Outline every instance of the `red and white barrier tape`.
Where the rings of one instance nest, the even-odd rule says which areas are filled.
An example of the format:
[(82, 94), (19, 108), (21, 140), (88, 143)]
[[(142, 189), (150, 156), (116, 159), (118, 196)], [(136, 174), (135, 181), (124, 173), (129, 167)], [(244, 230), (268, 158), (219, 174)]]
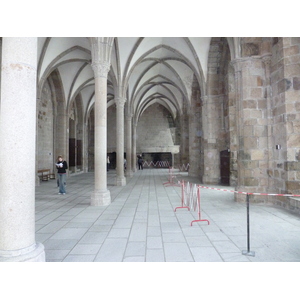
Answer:
[(149, 161), (145, 161), (143, 165), (143, 167), (152, 167), (150, 166), (157, 167), (169, 167), (169, 161), (157, 161), (154, 163), (153, 161), (147, 162)]
[(221, 191), (231, 192), (236, 193), (252, 195), (257, 195), (274, 196), (281, 196), (296, 197), (300, 197), (300, 195), (294, 194), (284, 194), (266, 193), (247, 192), (243, 192), (232, 190), (222, 189), (209, 187), (201, 186), (199, 185), (200, 188), (216, 190)]

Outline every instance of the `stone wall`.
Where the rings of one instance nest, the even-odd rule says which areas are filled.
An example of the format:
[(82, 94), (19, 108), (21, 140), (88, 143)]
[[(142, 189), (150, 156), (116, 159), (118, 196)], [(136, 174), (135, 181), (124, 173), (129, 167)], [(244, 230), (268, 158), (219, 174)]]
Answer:
[(174, 147), (175, 143), (178, 139), (176, 136), (178, 131), (175, 126), (175, 124), (172, 117), (166, 108), (159, 104), (153, 104), (144, 111), (140, 118), (138, 122), (137, 129), (137, 140), (136, 145), (137, 153), (150, 152), (171, 152)]
[(189, 175), (193, 177), (198, 177), (201, 181), (204, 173), (203, 162), (204, 159), (202, 154), (203, 152), (203, 144), (201, 143), (203, 138), (202, 117), (202, 101), (199, 86), (195, 78), (194, 77), (192, 89), (191, 103), (189, 113), (189, 171)]
[(54, 167), (54, 163), (56, 159), (54, 156), (54, 129), (53, 125), (54, 119), (53, 105), (52, 101), (50, 87), (46, 82), (43, 90), (41, 99), (38, 99), (37, 106), (37, 157), (38, 169), (45, 169), (56, 170)]
[[(300, 38), (274, 38), (272, 46), (271, 77), (272, 99), (271, 98), (272, 114), (272, 123), (273, 127), (272, 136), (273, 136), (272, 153), (273, 158), (271, 167), (268, 172), (271, 179), (270, 186), (279, 193), (286, 193), (299, 194), (300, 192), (300, 106), (299, 102), (300, 96)], [(284, 206), (287, 200), (283, 198), (275, 202), (280, 203)]]
[[(203, 121), (203, 159), (204, 163), (203, 172), (203, 183), (215, 184), (219, 184), (221, 180), (220, 171), (220, 152), (226, 150), (231, 149), (231, 136), (236, 136), (236, 129), (233, 125), (236, 121), (235, 116), (233, 119), (231, 114), (236, 112), (231, 109), (235, 106), (234, 97), (231, 95), (229, 99), (229, 93), (232, 92), (232, 73), (229, 74), (230, 53), (227, 41), (225, 38), (212, 38), (208, 61), (207, 89), (206, 94), (203, 98), (203, 105), (202, 109)], [(230, 176), (229, 171), (228, 173), (228, 179)], [(234, 179), (233, 175), (230, 179)], [(232, 150), (235, 151), (234, 147)]]

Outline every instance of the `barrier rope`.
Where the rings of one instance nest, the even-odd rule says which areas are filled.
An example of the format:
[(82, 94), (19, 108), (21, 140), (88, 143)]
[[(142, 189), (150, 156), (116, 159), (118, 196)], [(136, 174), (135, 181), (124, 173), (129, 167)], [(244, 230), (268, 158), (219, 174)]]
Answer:
[(222, 191), (230, 192), (248, 195), (258, 195), (273, 196), (277, 196), (294, 197), (300, 197), (300, 195), (294, 194), (284, 194), (266, 193), (248, 192), (244, 192), (232, 190), (222, 189), (218, 188), (214, 188), (210, 187), (202, 186), (199, 185), (200, 188), (215, 190)]

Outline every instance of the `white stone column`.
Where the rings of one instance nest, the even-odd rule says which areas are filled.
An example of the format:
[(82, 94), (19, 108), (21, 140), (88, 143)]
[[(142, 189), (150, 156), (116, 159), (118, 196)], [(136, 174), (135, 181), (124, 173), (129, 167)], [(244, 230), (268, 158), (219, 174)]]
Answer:
[(89, 145), (88, 138), (88, 125), (85, 121), (84, 123), (83, 130), (83, 139), (82, 146), (83, 144), (82, 148), (83, 158), (83, 172), (86, 173), (88, 172), (88, 143)]
[(110, 68), (110, 60), (113, 38), (99, 37), (90, 38), (91, 45), (92, 63), (91, 65), (94, 71), (95, 83), (95, 129), (94, 136), (95, 140), (94, 147), (95, 161), (94, 165), (95, 169), (95, 188), (91, 196), (91, 205), (96, 206), (105, 206), (111, 204), (111, 199), (110, 192), (107, 188), (107, 79)]
[(117, 117), (116, 123), (117, 121), (116, 128), (116, 134), (117, 166), (117, 170), (116, 185), (119, 186), (125, 186), (126, 184), (126, 179), (124, 175), (124, 107), (126, 100), (126, 99), (122, 97), (118, 97), (116, 100), (116, 119)]
[(3, 38), (1, 81), (2, 79), (1, 98), (0, 135), (0, 157), (1, 161), (0, 176), (0, 261), (45, 261), (44, 245), (35, 241), (35, 170), (36, 126), (36, 87), (37, 65), (37, 38), (23, 38)]
[(126, 176), (130, 178), (133, 177), (132, 164), (133, 159), (132, 158), (132, 114), (126, 116), (127, 135), (126, 146), (126, 157), (127, 161)]
[(136, 148), (137, 132), (137, 126), (136, 122), (134, 122), (132, 130), (133, 130), (133, 134), (132, 143), (133, 141), (132, 148), (132, 168), (133, 172), (136, 172), (137, 170), (137, 155)]
[(95, 76), (95, 189), (91, 197), (91, 205), (98, 206), (103, 206), (111, 204), (111, 199), (110, 192), (107, 188), (107, 76), (110, 66), (110, 64), (106, 62), (94, 62), (92, 66)]

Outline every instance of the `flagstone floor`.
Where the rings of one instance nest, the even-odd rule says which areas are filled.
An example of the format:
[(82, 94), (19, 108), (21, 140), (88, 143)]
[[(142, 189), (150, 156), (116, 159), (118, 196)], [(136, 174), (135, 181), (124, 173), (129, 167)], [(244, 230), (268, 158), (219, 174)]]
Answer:
[[(36, 189), (36, 240), (45, 246), (46, 262), (300, 262), (300, 217), (277, 207), (254, 204), (250, 204), (250, 239), (247, 243), (247, 223), (246, 204), (234, 202), (234, 193), (205, 189), (201, 189), (201, 217), (211, 222), (195, 222), (191, 227), (191, 221), (198, 219), (197, 212), (183, 208), (174, 210), (181, 205), (181, 187), (163, 184), (168, 182), (168, 169), (144, 169), (136, 172), (132, 178), (128, 179), (125, 187), (115, 186), (116, 174), (114, 169), (108, 172), (108, 185), (112, 201), (110, 205), (103, 207), (90, 206), (90, 199), (94, 184), (94, 173), (77, 174), (67, 178), (67, 195), (59, 195), (55, 180), (43, 182)], [(197, 183), (194, 178), (189, 178), (186, 173), (176, 171), (176, 179)]]

